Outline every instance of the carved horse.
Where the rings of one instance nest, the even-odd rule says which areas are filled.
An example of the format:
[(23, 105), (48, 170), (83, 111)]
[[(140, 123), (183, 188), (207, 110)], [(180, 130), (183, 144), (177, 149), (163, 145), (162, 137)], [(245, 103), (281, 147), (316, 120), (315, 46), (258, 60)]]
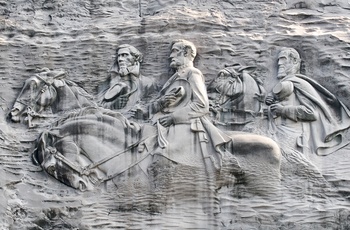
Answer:
[[(59, 113), (64, 113), (72, 110), (95, 105), (90, 95), (86, 91), (70, 80), (64, 79), (67, 74), (63, 71), (51, 71), (45, 68), (42, 72), (31, 77), (26, 80), (22, 89), (14, 104), (9, 116), (13, 122), (20, 122), (24, 116), (28, 123), (29, 127), (34, 127), (33, 119), (38, 118), (45, 118), (54, 117)], [(46, 110), (52, 110), (48, 113)]]
[[(66, 185), (83, 191), (87, 190), (91, 190), (108, 180), (112, 180), (132, 168), (141, 164), (149, 166), (152, 162), (151, 149), (139, 151), (138, 146), (154, 136), (150, 135), (143, 139), (140, 126), (136, 123), (131, 122), (125, 118), (118, 112), (90, 107), (92, 108), (86, 108), (61, 120), (50, 130), (42, 133), (37, 142), (37, 145), (33, 155), (34, 162), (39, 165), (49, 174)], [(242, 168), (243, 174), (243, 179), (252, 188), (268, 188), (275, 187), (280, 179), (280, 162), (281, 154), (278, 145), (270, 139), (265, 137), (246, 133), (239, 133), (231, 132), (232, 143), (227, 146), (228, 151), (232, 154), (237, 157), (238, 161)], [(259, 187), (259, 180), (262, 185)]]
[(255, 69), (252, 67), (241, 67), (238, 65), (227, 67), (219, 72), (218, 77), (211, 82), (208, 87), (211, 100), (211, 110), (214, 115), (214, 122), (224, 125), (245, 124), (250, 122), (262, 111), (262, 102), (265, 92), (261, 82), (258, 80), (253, 78), (250, 73)]
[[(80, 190), (90, 190), (102, 182), (106, 175), (111, 175), (117, 171), (120, 172), (127, 169), (131, 163), (135, 162), (138, 155), (132, 153), (135, 149), (131, 147), (137, 143), (140, 131), (140, 126), (125, 119), (120, 113), (95, 107), (87, 107), (76, 113), (71, 113), (68, 117), (64, 118), (56, 123), (54, 128), (41, 134), (38, 140), (33, 156), (34, 163), (38, 164), (53, 177), (67, 185)], [(114, 155), (117, 152), (121, 153)]]

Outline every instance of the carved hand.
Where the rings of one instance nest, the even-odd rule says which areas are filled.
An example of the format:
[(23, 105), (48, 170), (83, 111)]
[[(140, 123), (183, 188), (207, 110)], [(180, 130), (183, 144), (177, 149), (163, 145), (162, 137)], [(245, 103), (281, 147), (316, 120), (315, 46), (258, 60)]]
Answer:
[(285, 107), (279, 104), (272, 104), (270, 107), (270, 109), (273, 115), (277, 117), (282, 115), (283, 107)]
[(159, 104), (160, 104), (162, 108), (166, 108), (167, 107), (174, 102), (175, 102), (176, 98), (175, 94), (167, 94), (169, 95), (164, 95), (163, 97), (159, 99)]
[(165, 127), (169, 127), (170, 125), (174, 124), (174, 120), (172, 116), (173, 115), (167, 115), (165, 116), (160, 118), (159, 121), (160, 124)]
[(129, 99), (129, 95), (125, 96), (121, 96), (117, 99), (119, 104), (119, 106), (118, 104), (119, 108), (124, 108), (126, 105)]
[(255, 93), (254, 98), (256, 98), (259, 102), (263, 103), (264, 102), (265, 94), (264, 93), (258, 94), (260, 93)]
[(130, 114), (130, 116), (136, 119), (148, 119), (148, 110), (146, 108), (142, 108), (138, 107), (139, 108), (134, 108), (129, 111), (128, 114)]
[(275, 103), (276, 103), (276, 102), (273, 96), (272, 95), (268, 95), (265, 100), (266, 105), (271, 105)]

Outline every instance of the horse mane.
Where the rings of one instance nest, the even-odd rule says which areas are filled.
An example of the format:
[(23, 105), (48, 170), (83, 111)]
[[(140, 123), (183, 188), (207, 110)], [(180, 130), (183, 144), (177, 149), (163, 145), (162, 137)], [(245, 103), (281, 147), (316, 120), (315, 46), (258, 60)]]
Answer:
[(89, 93), (76, 83), (72, 81), (66, 79), (65, 81), (67, 85), (68, 86), (75, 90), (77, 94), (86, 98), (91, 101), (93, 101), (94, 98)]

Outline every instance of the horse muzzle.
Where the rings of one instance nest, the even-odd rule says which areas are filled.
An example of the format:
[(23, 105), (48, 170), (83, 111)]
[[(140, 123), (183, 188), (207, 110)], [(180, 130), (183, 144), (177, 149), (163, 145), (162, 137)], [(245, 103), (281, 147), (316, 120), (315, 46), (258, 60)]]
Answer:
[(17, 102), (14, 103), (16, 104), (14, 104), (12, 109), (9, 115), (10, 118), (12, 122), (16, 122), (16, 123), (20, 122), (20, 117), (23, 112), (25, 108), (26, 107), (22, 104)]

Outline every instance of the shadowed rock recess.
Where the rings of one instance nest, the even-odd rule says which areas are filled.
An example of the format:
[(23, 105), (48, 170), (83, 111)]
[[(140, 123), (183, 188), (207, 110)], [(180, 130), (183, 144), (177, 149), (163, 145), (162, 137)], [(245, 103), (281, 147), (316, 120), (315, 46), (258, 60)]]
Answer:
[(0, 229), (84, 229), (238, 229), (284, 229), (350, 229), (350, 96), (350, 2), (343, 0), (221, 0), (35, 0), (0, 0)]

